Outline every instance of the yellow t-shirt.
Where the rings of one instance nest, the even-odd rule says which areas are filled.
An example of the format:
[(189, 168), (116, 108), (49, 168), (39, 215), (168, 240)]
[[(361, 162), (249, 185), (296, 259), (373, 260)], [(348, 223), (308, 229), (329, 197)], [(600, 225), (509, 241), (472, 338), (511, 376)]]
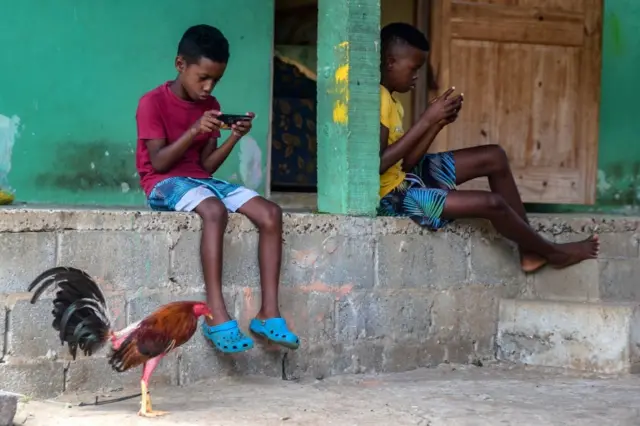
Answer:
[[(404, 111), (400, 102), (396, 101), (388, 90), (384, 86), (380, 85), (381, 100), (380, 117), (380, 123), (389, 129), (388, 145), (390, 146), (397, 141), (404, 135), (403, 122)], [(380, 176), (380, 189), (379, 194), (381, 198), (388, 194), (402, 182), (405, 178), (406, 174), (402, 169), (402, 160), (389, 168), (385, 173)]]

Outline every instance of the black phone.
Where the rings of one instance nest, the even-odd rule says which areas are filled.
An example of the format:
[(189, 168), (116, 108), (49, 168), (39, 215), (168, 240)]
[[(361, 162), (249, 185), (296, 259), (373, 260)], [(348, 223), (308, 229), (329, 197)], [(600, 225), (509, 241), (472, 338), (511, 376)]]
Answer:
[(222, 114), (217, 117), (216, 118), (228, 126), (232, 126), (232, 125), (242, 121), (250, 121), (253, 117), (249, 115), (245, 114)]

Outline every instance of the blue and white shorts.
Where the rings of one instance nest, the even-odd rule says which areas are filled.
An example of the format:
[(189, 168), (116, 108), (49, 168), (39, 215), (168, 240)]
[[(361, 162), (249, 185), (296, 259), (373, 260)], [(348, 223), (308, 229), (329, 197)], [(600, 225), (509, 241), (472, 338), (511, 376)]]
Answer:
[(437, 230), (447, 225), (451, 220), (443, 219), (442, 215), (447, 195), (451, 192), (457, 190), (456, 181), (456, 170), (454, 154), (450, 152), (426, 154), (422, 159), (397, 187), (381, 199), (378, 209), (378, 215), (383, 216), (408, 217), (421, 226), (433, 230)]
[(149, 196), (148, 202), (151, 210), (162, 211), (192, 212), (203, 200), (213, 197), (220, 199), (230, 212), (235, 212), (247, 202), (253, 198), (259, 196), (257, 192), (242, 186), (214, 178), (202, 179), (183, 177), (172, 177), (164, 180), (155, 185)]

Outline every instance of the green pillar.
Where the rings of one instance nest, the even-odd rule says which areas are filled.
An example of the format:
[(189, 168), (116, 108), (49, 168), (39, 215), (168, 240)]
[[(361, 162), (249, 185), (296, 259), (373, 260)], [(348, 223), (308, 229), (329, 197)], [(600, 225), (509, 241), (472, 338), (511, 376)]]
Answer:
[(338, 214), (374, 216), (378, 202), (379, 180), (379, 81), (380, 45), (379, 41), (380, 21), (380, 0), (319, 0), (318, 49), (318, 119), (317, 123), (318, 153), (318, 207), (321, 212)]

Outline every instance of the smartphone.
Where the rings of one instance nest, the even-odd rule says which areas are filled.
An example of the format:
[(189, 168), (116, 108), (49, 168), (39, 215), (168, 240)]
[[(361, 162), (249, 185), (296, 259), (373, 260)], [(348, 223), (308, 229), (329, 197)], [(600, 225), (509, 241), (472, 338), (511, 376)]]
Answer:
[(216, 118), (228, 126), (231, 126), (241, 121), (250, 121), (253, 117), (249, 115), (243, 114), (222, 114), (216, 117)]

